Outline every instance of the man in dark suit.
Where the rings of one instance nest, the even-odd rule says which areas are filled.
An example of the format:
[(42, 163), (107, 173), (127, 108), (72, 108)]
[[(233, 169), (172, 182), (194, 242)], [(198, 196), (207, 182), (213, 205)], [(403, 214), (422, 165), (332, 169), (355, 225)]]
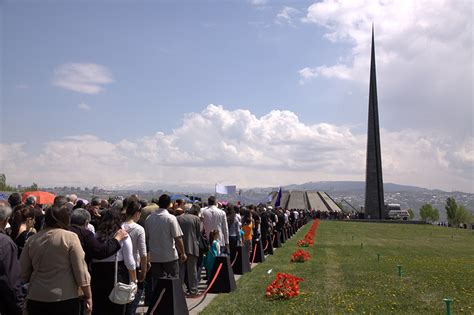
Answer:
[(176, 217), (183, 233), (184, 250), (188, 258), (184, 263), (180, 263), (180, 278), (184, 287), (185, 279), (187, 279), (187, 283), (188, 293), (190, 296), (197, 295), (198, 291), (197, 270), (196, 266), (199, 255), (199, 244), (198, 237), (200, 233), (200, 219), (195, 215), (189, 213), (185, 213)]
[(272, 241), (271, 240), (271, 237), (270, 237), (272, 229), (272, 222), (270, 218), (270, 212), (265, 209), (264, 207), (260, 207), (259, 211), (260, 213), (260, 229), (261, 235), (262, 245), (265, 249), (266, 246), (268, 249), (268, 242)]

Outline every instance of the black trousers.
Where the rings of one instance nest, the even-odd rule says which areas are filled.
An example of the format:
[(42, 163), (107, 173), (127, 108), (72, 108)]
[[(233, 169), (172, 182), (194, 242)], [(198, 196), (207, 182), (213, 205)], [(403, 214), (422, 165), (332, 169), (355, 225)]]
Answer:
[(177, 260), (162, 263), (154, 262), (151, 263), (152, 285), (153, 296), (157, 295), (156, 290), (158, 285), (158, 281), (160, 281), (160, 278), (166, 277), (171, 278), (179, 278), (179, 264)]
[(73, 298), (75, 299), (70, 299), (62, 301), (54, 302), (44, 302), (32, 300), (27, 300), (27, 310), (29, 315), (80, 315), (80, 298)]
[(233, 261), (235, 257), (237, 251), (237, 247), (239, 238), (239, 236), (229, 236), (229, 242), (231, 261)]
[[(116, 304), (111, 302), (108, 297), (114, 286), (115, 262), (99, 262), (95, 263), (92, 263), (91, 270), (91, 284), (93, 303), (92, 315), (120, 315), (125, 313), (125, 305)], [(128, 271), (123, 261), (119, 261), (118, 266), (118, 282), (129, 284), (129, 276)]]

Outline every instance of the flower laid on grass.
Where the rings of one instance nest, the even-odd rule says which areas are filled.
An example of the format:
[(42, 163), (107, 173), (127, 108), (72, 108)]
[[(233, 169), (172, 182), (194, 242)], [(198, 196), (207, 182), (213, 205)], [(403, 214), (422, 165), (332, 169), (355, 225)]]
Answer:
[(315, 220), (310, 229), (304, 237), (304, 239), (302, 240), (297, 241), (297, 246), (302, 247), (308, 247), (313, 245), (314, 243), (315, 234), (317, 227), (319, 223), (319, 220)]
[(297, 241), (297, 246), (302, 247), (308, 247), (314, 244), (315, 243), (311, 240), (307, 240), (305, 237), (305, 239)]
[(294, 262), (299, 262), (303, 263), (304, 262), (310, 258), (310, 254), (307, 252), (301, 249), (296, 250), (291, 256), (291, 261)]
[(273, 300), (278, 299), (288, 299), (299, 295), (299, 282), (303, 281), (303, 279), (290, 274), (282, 273), (277, 273), (275, 280), (271, 283), (270, 283), (266, 289), (265, 294), (266, 297)]

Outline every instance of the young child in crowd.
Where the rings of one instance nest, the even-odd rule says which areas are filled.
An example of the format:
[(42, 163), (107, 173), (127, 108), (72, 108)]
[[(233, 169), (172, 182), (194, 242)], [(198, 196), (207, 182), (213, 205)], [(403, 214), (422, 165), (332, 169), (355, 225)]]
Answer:
[(252, 247), (253, 229), (253, 225), (251, 216), (248, 216), (244, 217), (244, 224), (242, 228), (244, 233), (243, 237), (244, 241), (244, 246), (247, 250), (250, 258), (251, 256)]
[(208, 277), (208, 282), (210, 281), (211, 275), (215, 260), (216, 257), (220, 255), (219, 235), (219, 231), (217, 230), (213, 230), (210, 234), (209, 240), (210, 244), (210, 248), (206, 255), (205, 260), (205, 264)]

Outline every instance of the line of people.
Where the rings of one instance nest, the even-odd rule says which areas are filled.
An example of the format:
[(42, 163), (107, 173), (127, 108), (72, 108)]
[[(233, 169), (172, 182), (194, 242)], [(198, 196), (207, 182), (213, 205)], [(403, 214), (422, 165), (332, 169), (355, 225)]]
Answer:
[[(236, 205), (221, 206), (214, 195), (208, 198), (207, 204), (186, 204), (181, 200), (172, 201), (166, 193), (148, 203), (135, 195), (125, 198), (117, 197), (108, 201), (94, 196), (90, 202), (78, 199), (75, 195), (56, 197), (52, 205), (38, 205), (34, 196), (29, 196), (23, 204), (20, 195), (13, 193), (6, 201), (0, 201), (0, 254), (3, 268), (0, 272), (0, 314), (21, 314), (26, 309), (29, 314), (134, 314), (143, 297), (146, 306), (151, 303), (158, 281), (164, 277), (180, 278), (186, 295), (191, 297), (199, 295), (198, 285), (202, 268), (206, 269), (209, 281), (215, 258), (220, 255), (229, 255), (234, 259), (237, 246), (244, 245), (251, 258), (253, 241), (271, 242), (272, 231), (278, 231), (295, 224), (299, 219), (310, 215), (308, 211), (276, 209), (262, 205), (241, 207)], [(115, 261), (118, 261), (117, 276), (119, 282), (136, 284), (137, 289), (134, 301), (125, 305), (113, 304), (108, 297), (114, 285)]]

